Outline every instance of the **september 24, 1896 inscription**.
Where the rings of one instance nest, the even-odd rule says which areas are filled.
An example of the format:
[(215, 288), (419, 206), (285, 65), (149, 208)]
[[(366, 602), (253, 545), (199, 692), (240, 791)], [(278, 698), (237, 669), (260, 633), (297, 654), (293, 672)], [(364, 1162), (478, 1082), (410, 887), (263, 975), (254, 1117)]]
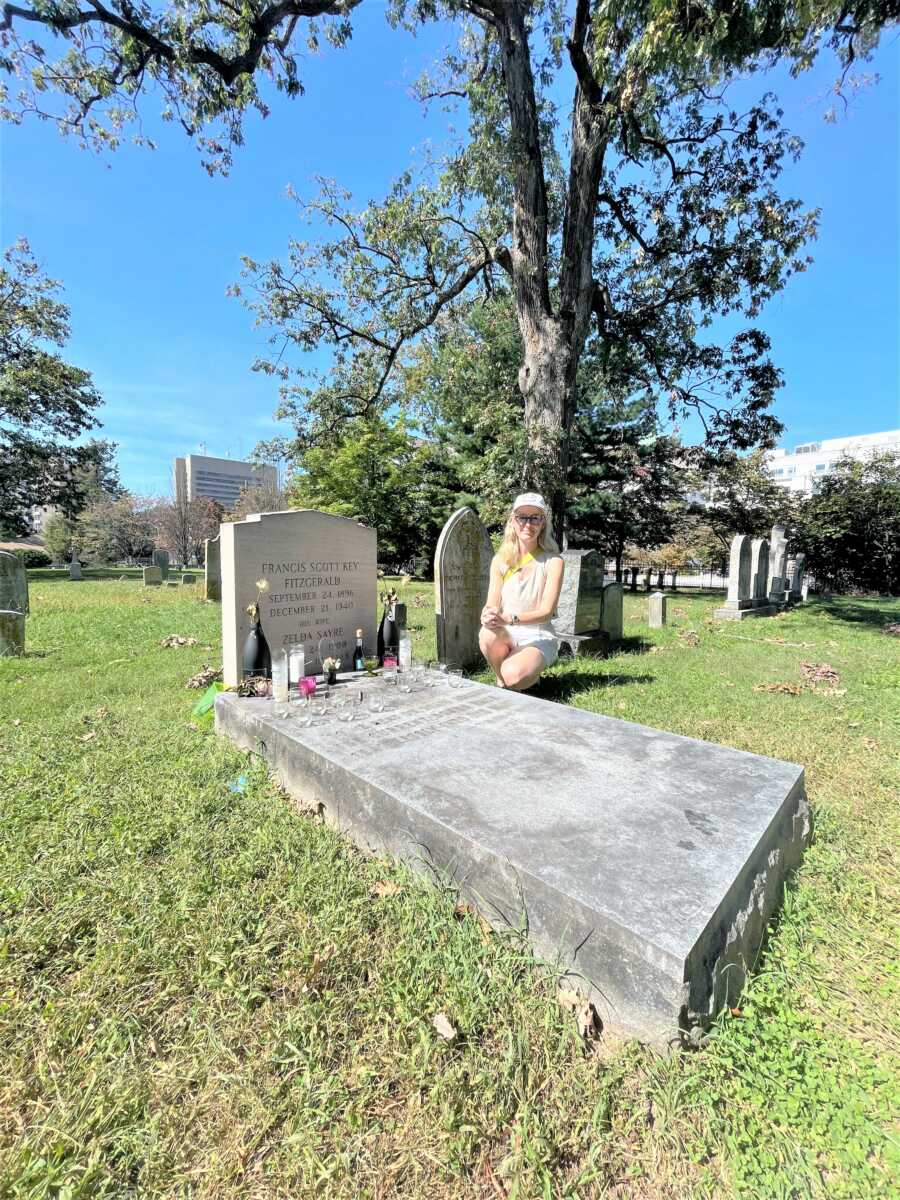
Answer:
[(261, 625), (273, 655), (293, 641), (305, 643), (308, 659), (315, 654), (320, 639), (331, 641), (336, 654), (346, 660), (352, 652), (356, 628), (363, 628), (366, 653), (374, 653), (377, 578), (376, 532), (348, 519), (308, 509), (250, 516), (244, 521), (221, 525), (224, 681), (231, 686), (239, 681), (241, 647), (250, 627), (246, 607), (257, 595), (257, 581), (266, 581), (259, 603)]

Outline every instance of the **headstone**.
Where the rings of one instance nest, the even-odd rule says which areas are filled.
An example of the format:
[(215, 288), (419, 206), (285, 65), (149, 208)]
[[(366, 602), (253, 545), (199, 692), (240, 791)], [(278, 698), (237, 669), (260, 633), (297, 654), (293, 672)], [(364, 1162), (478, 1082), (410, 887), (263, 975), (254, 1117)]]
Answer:
[(604, 564), (602, 556), (596, 550), (575, 550), (569, 549), (562, 552), (564, 567), (561, 589), (555, 617), (552, 622), (553, 627), (562, 637), (566, 633), (583, 634), (598, 630), (601, 626), (601, 613), (603, 601)]
[(472, 509), (464, 507), (455, 511), (447, 521), (439, 537), (436, 549), (434, 574), (437, 653), (440, 661), (464, 668), (483, 662), (479, 648), (480, 617), (488, 592), (493, 549), (485, 527)]
[(788, 549), (784, 526), (776, 523), (772, 528), (770, 540), (768, 593), (770, 604), (783, 604), (783, 598), (786, 569), (786, 561)]
[(801, 599), (804, 603), (808, 600), (809, 590), (809, 582), (804, 581), (801, 586)]
[(713, 615), (716, 619), (741, 620), (750, 616), (765, 615), (764, 611), (756, 609), (753, 601), (751, 572), (752, 562), (752, 551), (751, 538), (747, 535), (736, 535), (732, 541), (730, 557), (727, 598), (723, 606), (714, 610)]
[(143, 567), (143, 586), (160, 586), (163, 582), (160, 568), (157, 566)]
[(16, 610), (0, 610), (0, 657), (21, 657), (25, 651), (25, 624), (26, 618), (24, 613)]
[(623, 640), (623, 585), (619, 582), (611, 582), (604, 585), (602, 590), (601, 629), (607, 636), (609, 642), (613, 643)]
[(69, 577), (70, 581), (81, 581), (83, 578), (81, 563), (74, 555), (69, 565)]
[(215, 601), (221, 601), (222, 595), (220, 540), (220, 535), (204, 541), (204, 596), (206, 600)]
[(337, 656), (348, 664), (355, 644), (355, 629), (363, 628), (365, 654), (374, 656), (376, 641), (377, 569), (377, 532), (347, 518), (307, 509), (249, 515), (245, 520), (220, 525), (224, 683), (230, 687), (240, 682), (242, 649), (251, 625), (247, 607), (257, 599), (257, 581), (264, 580), (268, 588), (259, 598), (261, 627), (273, 657), (294, 641), (305, 643), (307, 662), (316, 656), (320, 639), (333, 640)]
[(29, 610), (29, 600), (27, 574), (21, 557), (3, 550), (0, 554), (0, 610), (21, 612), (27, 614)]
[(806, 555), (802, 553), (798, 553), (795, 558), (793, 570), (791, 578), (791, 589), (790, 587), (792, 601), (796, 603), (805, 598), (802, 594)]
[(181, 584), (184, 586), (194, 585), (196, 582), (196, 575), (188, 572), (189, 573), (183, 573), (181, 579)]
[[(283, 786), (302, 804), (323, 809), (326, 817), (367, 850), (400, 857), (419, 869), (450, 880), (497, 926), (524, 929), (536, 953), (579, 974), (606, 1025), (661, 1043), (683, 1029), (707, 1023), (725, 1006), (735, 1003), (761, 945), (767, 922), (781, 903), (786, 876), (800, 861), (809, 828), (802, 767), (465, 680), (459, 688), (440, 686), (394, 698), (390, 712), (376, 713), (366, 704), (353, 723), (323, 722), (304, 727), (294, 720), (275, 717), (271, 701), (222, 692), (215, 702), (217, 731), (265, 758)], [(384, 687), (381, 680), (363, 681), (363, 692)]]
[(564, 570), (557, 610), (551, 624), (561, 646), (567, 645), (574, 656), (580, 653), (600, 653), (606, 650), (609, 640), (602, 627), (603, 587), (605, 568), (603, 557), (596, 551), (567, 549), (562, 552)]
[(752, 543), (751, 564), (751, 583), (753, 604), (759, 616), (774, 615), (777, 609), (769, 603), (768, 590), (769, 568), (769, 541), (765, 539), (754, 539)]
[(160, 549), (153, 550), (152, 559), (153, 565), (159, 568), (162, 581), (165, 582), (168, 578), (169, 573), (170, 557), (168, 551)]
[(637, 592), (638, 568), (633, 566), (631, 569), (631, 575), (630, 592)]
[(649, 601), (649, 626), (652, 628), (660, 628), (666, 626), (666, 620), (667, 598), (663, 592), (656, 592), (651, 594)]

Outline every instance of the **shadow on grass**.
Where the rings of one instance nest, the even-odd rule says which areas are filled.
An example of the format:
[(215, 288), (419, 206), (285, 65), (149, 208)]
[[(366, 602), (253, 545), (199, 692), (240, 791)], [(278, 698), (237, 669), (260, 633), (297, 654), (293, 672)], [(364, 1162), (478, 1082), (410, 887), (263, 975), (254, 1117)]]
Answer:
[(527, 694), (538, 698), (560, 702), (566, 702), (572, 697), (586, 691), (596, 689), (654, 682), (655, 676), (646, 673), (638, 674), (621, 674), (617, 673), (603, 674), (595, 672), (581, 672), (576, 670), (557, 675), (543, 675), (535, 686), (529, 689)]
[(863, 624), (881, 628), (898, 619), (898, 602), (883, 597), (866, 602), (849, 599), (836, 598), (829, 601), (819, 600), (803, 607), (809, 611), (822, 613), (830, 619), (852, 624)]
[(70, 580), (68, 570), (54, 570), (47, 568), (28, 569), (28, 579), (30, 584), (39, 583), (50, 583), (57, 584), (61, 583), (80, 582), (116, 581), (124, 577), (125, 582), (142, 582), (142, 576), (140, 569), (126, 568), (120, 570), (112, 569), (84, 569), (82, 580)]

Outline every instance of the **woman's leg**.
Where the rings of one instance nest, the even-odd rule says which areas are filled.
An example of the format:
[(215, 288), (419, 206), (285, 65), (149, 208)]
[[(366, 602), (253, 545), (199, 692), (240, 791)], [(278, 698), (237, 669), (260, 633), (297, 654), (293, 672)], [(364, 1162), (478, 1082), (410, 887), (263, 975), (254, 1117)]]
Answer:
[(516, 649), (505, 658), (500, 667), (500, 673), (504, 686), (510, 689), (520, 691), (525, 690), (535, 683), (546, 666), (546, 660), (538, 647), (526, 645)]
[(501, 665), (505, 660), (516, 648), (504, 631), (497, 631), (482, 627), (480, 632), (479, 643), (482, 652), (495, 673), (498, 683), (505, 686), (501, 674)]

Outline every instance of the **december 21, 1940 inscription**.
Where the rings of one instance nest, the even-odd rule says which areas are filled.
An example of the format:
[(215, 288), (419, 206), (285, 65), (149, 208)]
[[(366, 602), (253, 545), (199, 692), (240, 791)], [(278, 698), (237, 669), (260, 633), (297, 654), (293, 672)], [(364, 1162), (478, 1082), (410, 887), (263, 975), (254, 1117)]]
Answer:
[(355, 630), (363, 628), (366, 653), (374, 653), (377, 588), (377, 532), (348, 519), (310, 509), (253, 515), (242, 521), (221, 525), (223, 653), (224, 681), (229, 687), (239, 682), (241, 649), (250, 627), (246, 607), (257, 596), (257, 581), (265, 580), (266, 587), (259, 601), (261, 626), (273, 655), (294, 641), (305, 644), (308, 661), (315, 656), (320, 639), (331, 641), (337, 655), (347, 662), (355, 644)]

